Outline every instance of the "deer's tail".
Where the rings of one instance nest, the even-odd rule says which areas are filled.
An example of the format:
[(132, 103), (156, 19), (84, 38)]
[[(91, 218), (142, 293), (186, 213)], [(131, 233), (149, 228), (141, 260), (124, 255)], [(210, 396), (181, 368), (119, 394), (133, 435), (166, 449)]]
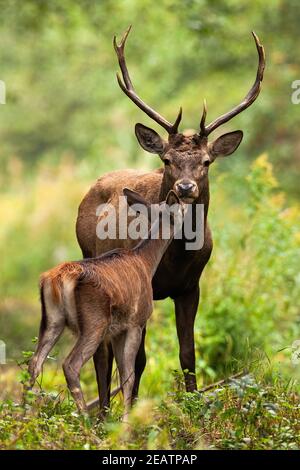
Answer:
[(75, 294), (75, 288), (82, 270), (82, 268), (76, 263), (65, 263), (41, 275), (40, 284), (42, 307), (42, 317), (44, 309), (45, 322), (51, 317), (52, 320), (56, 319), (61, 322), (63, 317), (65, 323), (73, 332), (78, 333), (78, 316), (76, 311)]

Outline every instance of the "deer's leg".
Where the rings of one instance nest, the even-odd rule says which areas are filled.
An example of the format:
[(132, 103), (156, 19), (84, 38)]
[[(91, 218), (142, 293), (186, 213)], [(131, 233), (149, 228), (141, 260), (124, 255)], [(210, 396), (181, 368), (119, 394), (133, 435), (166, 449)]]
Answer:
[(197, 390), (197, 385), (195, 373), (195, 358), (194, 335), (194, 323), (199, 301), (199, 288), (198, 285), (195, 289), (180, 297), (174, 299), (175, 303), (176, 325), (180, 351), (179, 355), (181, 367), (184, 372), (186, 390), (190, 392), (196, 390)]
[(113, 348), (119, 371), (124, 401), (124, 409), (123, 420), (126, 420), (132, 405), (133, 395), (133, 389), (135, 378), (135, 363), (137, 354), (141, 343), (142, 335), (142, 329), (139, 327), (129, 328), (127, 332), (122, 334), (117, 340), (113, 340)]
[(97, 380), (98, 387), (99, 399), (100, 414), (104, 414), (106, 409), (110, 406), (110, 399), (111, 377), (113, 357), (111, 343), (106, 343), (102, 342), (97, 349), (93, 357)]
[(80, 371), (82, 367), (93, 355), (96, 351), (100, 343), (104, 336), (104, 332), (103, 329), (96, 329), (87, 331), (79, 337), (73, 349), (66, 359), (63, 364), (63, 368), (68, 387), (80, 413), (86, 413), (87, 409), (80, 383)]
[(41, 372), (43, 364), (49, 353), (59, 338), (65, 326), (65, 321), (58, 307), (51, 306), (51, 311), (45, 308), (44, 304), (42, 304), (43, 313), (40, 326), (38, 342), (36, 350), (30, 361), (28, 370), (31, 377), (30, 382), (30, 386), (34, 385), (36, 379)]
[(142, 375), (146, 365), (145, 341), (146, 329), (146, 328), (144, 328), (142, 334), (141, 342), (138, 351), (135, 362), (135, 379), (133, 389), (133, 399), (136, 399), (138, 396), (139, 386), (141, 378)]

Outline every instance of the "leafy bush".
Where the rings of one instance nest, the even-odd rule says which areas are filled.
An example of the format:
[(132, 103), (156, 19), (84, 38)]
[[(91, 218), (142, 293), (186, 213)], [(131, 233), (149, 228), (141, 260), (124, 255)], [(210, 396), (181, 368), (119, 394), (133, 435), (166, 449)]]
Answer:
[(78, 416), (68, 395), (61, 393), (57, 394), (40, 391), (27, 393), (25, 405), (9, 399), (0, 404), (0, 448), (7, 449), (155, 449), (300, 449), (300, 412), (299, 397), (292, 388), (287, 388), (285, 384), (277, 381), (276, 386), (267, 384), (251, 375), (246, 375), (238, 379), (233, 379), (227, 384), (206, 392), (187, 393), (173, 385), (174, 391), (160, 401), (140, 399), (131, 411), (125, 433), (123, 424), (119, 420), (120, 415), (118, 406), (114, 406), (105, 423), (100, 423), (94, 418), (89, 419)]
[[(203, 299), (200, 307), (197, 340), (197, 344), (202, 368), (222, 374), (228, 369), (239, 367), (239, 363), (251, 360), (256, 349), (273, 357), (278, 351), (291, 346), (292, 342), (300, 337), (300, 285), (299, 268), (300, 254), (299, 207), (286, 207), (284, 195), (277, 191), (277, 183), (273, 175), (272, 167), (266, 155), (262, 155), (254, 162), (247, 178), (248, 194), (240, 223), (233, 227), (230, 220), (222, 221), (222, 227), (215, 230), (215, 245), (212, 262), (203, 277)], [(212, 200), (215, 206), (219, 201)]]

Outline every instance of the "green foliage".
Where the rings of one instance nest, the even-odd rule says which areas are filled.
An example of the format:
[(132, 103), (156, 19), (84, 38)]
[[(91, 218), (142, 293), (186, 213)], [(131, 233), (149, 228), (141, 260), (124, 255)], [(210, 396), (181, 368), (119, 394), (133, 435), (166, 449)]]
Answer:
[(300, 416), (299, 397), (291, 387), (287, 388), (282, 382), (277, 382), (273, 377), (273, 384), (269, 385), (251, 375), (246, 375), (239, 379), (231, 379), (228, 384), (208, 392), (187, 393), (175, 387), (173, 392), (157, 403), (152, 400), (141, 400), (134, 406), (125, 429), (119, 418), (118, 408), (111, 412), (105, 423), (98, 422), (95, 418), (88, 419), (78, 416), (68, 395), (32, 391), (27, 393), (25, 405), (8, 399), (0, 404), (0, 448), (7, 449), (142, 449), (294, 449), (300, 449)]
[(229, 220), (222, 222), (222, 229), (215, 232), (215, 247), (212, 264), (203, 281), (203, 300), (200, 306), (200, 315), (201, 321), (199, 326), (198, 347), (201, 364), (205, 361), (208, 366), (216, 371), (224, 373), (227, 369), (235, 368), (240, 361), (249, 361), (257, 349), (273, 357), (280, 350), (288, 346), (299, 336), (299, 303), (300, 293), (299, 270), (300, 249), (299, 238), (299, 209), (286, 207), (283, 194), (276, 192), (277, 183), (266, 155), (262, 155), (252, 164), (252, 169), (247, 178), (248, 196), (242, 224), (233, 227)]
[[(0, 107), (0, 259), (0, 338), (6, 342), (7, 364), (1, 365), (0, 404), (0, 447), (5, 448), (85, 449), (156, 448), (239, 448), (244, 449), (299, 448), (299, 365), (291, 363), (292, 343), (300, 337), (299, 305), (300, 211), (295, 198), (299, 193), (299, 158), (298, 106), (291, 104), (291, 82), (299, 78), (297, 49), (300, 9), (298, 1), (256, 2), (192, 0), (164, 0), (155, 4), (149, 0), (93, 1), (0, 1), (1, 78), (7, 85), (7, 104)], [(67, 392), (60, 362), (69, 349), (71, 341), (68, 336), (59, 342), (57, 360), (47, 360), (36, 390), (24, 393), (21, 384), (28, 381), (26, 366), (33, 349), (30, 339), (37, 334), (40, 315), (37, 286), (39, 274), (61, 261), (80, 258), (74, 227), (78, 205), (92, 182), (105, 172), (124, 167), (157, 167), (159, 160), (141, 153), (134, 137), (133, 125), (140, 120), (157, 129), (120, 91), (114, 77), (118, 65), (112, 47), (112, 34), (120, 35), (131, 22), (134, 26), (127, 45), (128, 62), (136, 88), (146, 101), (171, 120), (180, 104), (184, 108), (183, 128), (197, 128), (202, 98), (207, 97), (209, 120), (229, 109), (242, 98), (253, 80), (256, 62), (254, 45), (249, 33), (254, 28), (266, 48), (267, 66), (261, 94), (256, 104), (223, 128), (222, 133), (239, 127), (245, 131), (244, 141), (236, 155), (215, 163), (211, 169), (211, 200), (209, 217), (214, 237), (214, 252), (201, 280), (201, 301), (196, 321), (197, 379), (201, 386), (248, 367), (255, 374), (204, 394), (187, 394), (183, 390), (172, 301), (157, 303), (148, 327), (146, 342), (148, 361), (141, 385), (141, 399), (130, 415), (131, 430), (126, 438), (120, 419), (122, 408), (117, 397), (105, 424), (80, 419)], [(90, 362), (83, 370), (81, 379), (85, 397), (92, 398), (97, 393), (93, 366)]]
[[(141, 399), (130, 416), (131, 430), (125, 439), (123, 426), (119, 421), (121, 413), (120, 401), (115, 399), (106, 424), (97, 424), (94, 420), (85, 422), (78, 416), (66, 392), (65, 383), (61, 368), (61, 359), (69, 345), (69, 341), (60, 342), (58, 360), (45, 363), (43, 376), (38, 381), (39, 390), (25, 392), (26, 403), (25, 408), (18, 401), (23, 392), (15, 387), (16, 375), (25, 386), (28, 379), (26, 367), (32, 352), (25, 350), (19, 375), (12, 366), (5, 366), (8, 375), (2, 375), (0, 425), (0, 435), (4, 448), (79, 448), (84, 449), (151, 448), (239, 448), (244, 449), (299, 448), (299, 408), (297, 391), (300, 367), (291, 363), (292, 344), (299, 336), (299, 293), (300, 287), (298, 269), (300, 239), (298, 222), (299, 208), (286, 206), (283, 195), (279, 193), (268, 158), (263, 154), (254, 162), (243, 187), (245, 197), (243, 205), (232, 210), (232, 196), (226, 182), (233, 177), (228, 174), (212, 175), (212, 225), (215, 237), (215, 250), (202, 281), (202, 300), (196, 322), (197, 370), (198, 383), (206, 383), (245, 367), (253, 369), (259, 377), (241, 379), (217, 390), (202, 395), (185, 393), (181, 374), (175, 371), (179, 369), (177, 338), (170, 299), (157, 304), (149, 324), (146, 342), (148, 362), (141, 386)], [(15, 346), (20, 329), (25, 327), (19, 347), (23, 344), (30, 348), (29, 337), (37, 332), (38, 318), (34, 278), (55, 259), (58, 242), (55, 232), (60, 233), (60, 239), (70, 252), (75, 249), (72, 230), (64, 232), (55, 225), (70, 210), (67, 204), (52, 214), (51, 207), (58, 208), (67, 173), (63, 164), (55, 185), (44, 192), (44, 173), (38, 177), (30, 193), (34, 202), (31, 217), (39, 219), (41, 213), (48, 207), (50, 211), (29, 237), (24, 239), (25, 251), (11, 250), (11, 262), (4, 266), (4, 280), (12, 275), (18, 288), (18, 302), (26, 304), (32, 315), (14, 313), (15, 304), (8, 301), (15, 292), (10, 282), (4, 294), (2, 331), (9, 331), (8, 344)], [(10, 226), (22, 227), (24, 223), (32, 224), (21, 203), (15, 214), (3, 227), (3, 236), (9, 250), (9, 237), (19, 236), (18, 230), (12, 230)], [(97, 392), (92, 364), (83, 370), (81, 380), (85, 396), (92, 398)], [(17, 265), (20, 256), (31, 260), (30, 247), (32, 239), (36, 239), (34, 264), (30, 268), (27, 279), (22, 278), (22, 273), (12, 269), (10, 265)], [(261, 362), (267, 357), (268, 365), (262, 369)], [(34, 196), (42, 191), (43, 198)], [(44, 256), (44, 249), (48, 254), (48, 261)], [(224, 221), (223, 213), (229, 215)], [(45, 235), (39, 239), (39, 232)], [(292, 389), (288, 384), (294, 382)]]
[(153, 125), (120, 91), (116, 82), (117, 61), (112, 46), (113, 34), (120, 35), (130, 23), (134, 26), (127, 46), (128, 61), (137, 89), (145, 99), (170, 120), (174, 117), (179, 106), (184, 105), (184, 128), (197, 128), (202, 99), (207, 97), (210, 120), (228, 110), (243, 98), (255, 76), (256, 52), (250, 33), (253, 28), (258, 33), (266, 48), (267, 66), (262, 92), (255, 104), (222, 130), (238, 128), (245, 130), (244, 148), (248, 158), (267, 148), (276, 164), (276, 170), (284, 184), (295, 195), (300, 193), (296, 172), (300, 169), (297, 156), (299, 143), (298, 120), (299, 106), (291, 104), (292, 82), (299, 78), (297, 47), (300, 6), (298, 1), (244, 2), (237, 0), (164, 0), (154, 5), (150, 0), (88, 1), (53, 0), (49, 2), (1, 0), (0, 52), (1, 78), (7, 86), (7, 104), (1, 107), (0, 120), (2, 185), (7, 189), (4, 178), (10, 170), (10, 160), (13, 155), (24, 163), (28, 173), (44, 159), (56, 165), (63, 154), (72, 155), (84, 168), (92, 179), (102, 171), (136, 163), (140, 158), (133, 131), (134, 122), (142, 120)]
[(207, 393), (203, 393), (200, 398), (195, 394), (188, 394), (182, 391), (177, 397), (177, 402), (183, 413), (188, 415), (191, 421), (191, 425), (202, 428), (202, 434), (208, 438), (209, 448), (250, 450), (267, 449), (299, 449), (300, 439), (299, 416), (300, 418), (299, 397), (291, 388), (287, 388), (281, 383), (275, 384), (275, 377), (271, 386), (262, 381), (258, 381), (251, 375), (247, 375), (239, 379), (232, 379), (228, 386), (224, 386)]

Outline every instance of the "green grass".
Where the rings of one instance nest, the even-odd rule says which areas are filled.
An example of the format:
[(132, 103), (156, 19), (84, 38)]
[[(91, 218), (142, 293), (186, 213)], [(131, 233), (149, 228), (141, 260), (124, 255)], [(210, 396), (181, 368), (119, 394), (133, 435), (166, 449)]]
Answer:
[(250, 374), (229, 381), (223, 385), (203, 393), (188, 393), (183, 391), (182, 377), (179, 373), (174, 374), (174, 381), (170, 391), (160, 399), (140, 399), (135, 405), (130, 415), (126, 432), (120, 418), (122, 406), (119, 399), (113, 401), (112, 408), (105, 422), (98, 422), (96, 416), (86, 418), (78, 415), (68, 393), (64, 390), (58, 393), (45, 392), (42, 388), (26, 393), (25, 402), (10, 400), (3, 401), (0, 406), (0, 448), (5, 449), (237, 449), (300, 449), (300, 411), (299, 396), (291, 384), (287, 384), (270, 372), (263, 377)]

